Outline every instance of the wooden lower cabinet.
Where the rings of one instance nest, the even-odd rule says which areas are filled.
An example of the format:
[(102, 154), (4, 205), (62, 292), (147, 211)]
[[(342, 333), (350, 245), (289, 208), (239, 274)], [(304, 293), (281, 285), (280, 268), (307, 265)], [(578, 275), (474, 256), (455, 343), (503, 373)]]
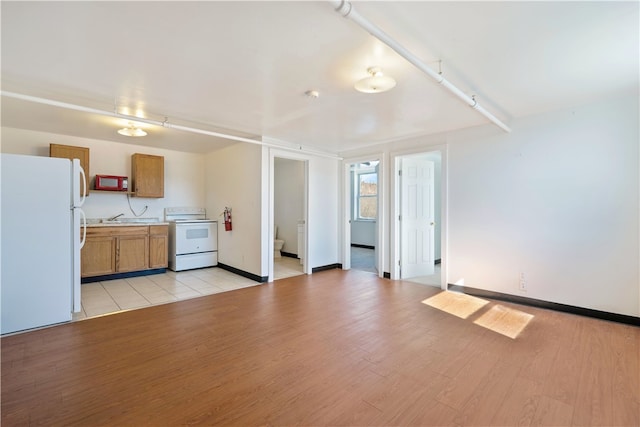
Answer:
[(87, 239), (84, 246), (81, 251), (81, 273), (82, 277), (86, 277), (113, 274), (116, 270), (116, 238), (107, 236), (90, 236), (89, 230), (87, 230)]
[(166, 268), (168, 265), (168, 225), (154, 225), (149, 227), (149, 268)]
[(81, 253), (81, 277), (88, 277), (161, 268), (166, 268), (168, 264), (168, 225), (134, 226), (115, 226), (88, 227), (86, 241)]
[(123, 272), (138, 271), (148, 269), (149, 238), (148, 235), (143, 235), (139, 236), (124, 236), (118, 238), (116, 268), (117, 272)]

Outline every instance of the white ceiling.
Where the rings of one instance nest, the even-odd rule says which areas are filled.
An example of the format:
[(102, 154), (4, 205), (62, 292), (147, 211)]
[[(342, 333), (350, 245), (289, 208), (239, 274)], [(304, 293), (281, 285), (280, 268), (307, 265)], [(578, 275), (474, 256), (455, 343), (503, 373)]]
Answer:
[[(338, 14), (328, 2), (241, 2), (1, 2), (1, 48), (2, 90), (103, 110), (144, 114), (147, 118), (251, 138), (267, 137), (329, 152), (340, 152), (355, 147), (403, 138), (486, 124), (485, 119), (351, 21)], [(352, 2), (356, 10), (437, 71), (440, 65), (444, 76), (507, 124), (515, 118), (584, 103), (614, 93), (639, 92), (639, 2), (411, 2), (381, 1), (377, 2)], [(146, 138), (126, 138), (115, 132), (126, 123), (119, 119), (43, 105), (2, 96), (2, 126), (6, 126), (197, 152), (209, 152), (233, 141), (148, 125)], [(352, 89), (355, 81), (366, 76), (367, 67), (379, 66), (399, 83), (391, 92), (364, 95)], [(321, 93), (317, 100), (303, 95), (310, 88)]]

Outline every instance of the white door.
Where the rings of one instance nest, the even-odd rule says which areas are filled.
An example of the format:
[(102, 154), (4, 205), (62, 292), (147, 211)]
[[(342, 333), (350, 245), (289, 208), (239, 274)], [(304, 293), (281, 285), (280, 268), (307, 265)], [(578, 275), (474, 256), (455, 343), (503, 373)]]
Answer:
[(400, 277), (403, 279), (434, 274), (434, 162), (414, 157), (403, 157), (401, 161), (400, 182), (401, 193), (400, 225), (401, 230)]

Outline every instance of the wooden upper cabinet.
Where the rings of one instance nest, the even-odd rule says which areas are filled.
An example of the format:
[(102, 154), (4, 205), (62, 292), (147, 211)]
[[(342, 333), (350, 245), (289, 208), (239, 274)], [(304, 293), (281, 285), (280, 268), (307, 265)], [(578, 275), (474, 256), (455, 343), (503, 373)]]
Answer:
[(131, 167), (132, 167), (130, 192), (131, 190), (133, 195), (138, 197), (155, 198), (164, 198), (164, 157), (137, 153), (132, 155)]
[(89, 192), (89, 182), (90, 172), (89, 168), (90, 160), (90, 153), (89, 148), (56, 144), (50, 144), (50, 157), (73, 159), (79, 159), (86, 176), (87, 184), (85, 191), (85, 196), (87, 196)]

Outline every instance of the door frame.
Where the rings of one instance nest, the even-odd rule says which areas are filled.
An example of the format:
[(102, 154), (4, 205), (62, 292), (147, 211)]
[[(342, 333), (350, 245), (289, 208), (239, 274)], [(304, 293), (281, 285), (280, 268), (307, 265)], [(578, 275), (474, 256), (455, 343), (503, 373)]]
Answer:
[(274, 182), (275, 157), (290, 160), (301, 161), (304, 165), (304, 193), (303, 197), (304, 203), (303, 213), (304, 227), (304, 240), (303, 247), (297, 250), (302, 250), (303, 268), (303, 274), (312, 274), (309, 259), (309, 233), (308, 229), (309, 201), (309, 162), (312, 157), (302, 154), (294, 153), (290, 151), (268, 148), (269, 180), (269, 188), (268, 192), (269, 196), (268, 221), (267, 227), (268, 231), (268, 247), (267, 251), (268, 259), (268, 282), (273, 282), (274, 278), (274, 236), (275, 232), (274, 227), (274, 197), (275, 193)]
[(378, 189), (377, 212), (376, 226), (377, 236), (377, 257), (376, 262), (379, 277), (384, 277), (385, 242), (385, 238), (384, 234), (386, 217), (384, 213), (386, 194), (385, 187), (386, 181), (385, 177), (386, 165), (384, 153), (378, 153), (369, 155), (343, 159), (343, 197), (342, 234), (343, 238), (342, 251), (342, 270), (349, 270), (351, 266), (350, 254), (351, 250), (351, 226), (350, 228), (352, 202), (351, 195), (351, 184), (350, 169), (351, 165), (368, 161), (378, 161)]
[(400, 200), (401, 191), (400, 182), (398, 178), (401, 165), (401, 157), (434, 152), (439, 152), (441, 156), (440, 189), (440, 212), (441, 222), (440, 226), (441, 264), (441, 281), (440, 285), (441, 289), (446, 290), (448, 282), (448, 170), (448, 145), (437, 145), (418, 149), (406, 150), (390, 153), (391, 164), (393, 164), (393, 170), (390, 177), (391, 198), (392, 202), (392, 211), (390, 225), (390, 278), (393, 280), (400, 280), (400, 270), (399, 266), (401, 250), (401, 237), (399, 216), (401, 211)]

